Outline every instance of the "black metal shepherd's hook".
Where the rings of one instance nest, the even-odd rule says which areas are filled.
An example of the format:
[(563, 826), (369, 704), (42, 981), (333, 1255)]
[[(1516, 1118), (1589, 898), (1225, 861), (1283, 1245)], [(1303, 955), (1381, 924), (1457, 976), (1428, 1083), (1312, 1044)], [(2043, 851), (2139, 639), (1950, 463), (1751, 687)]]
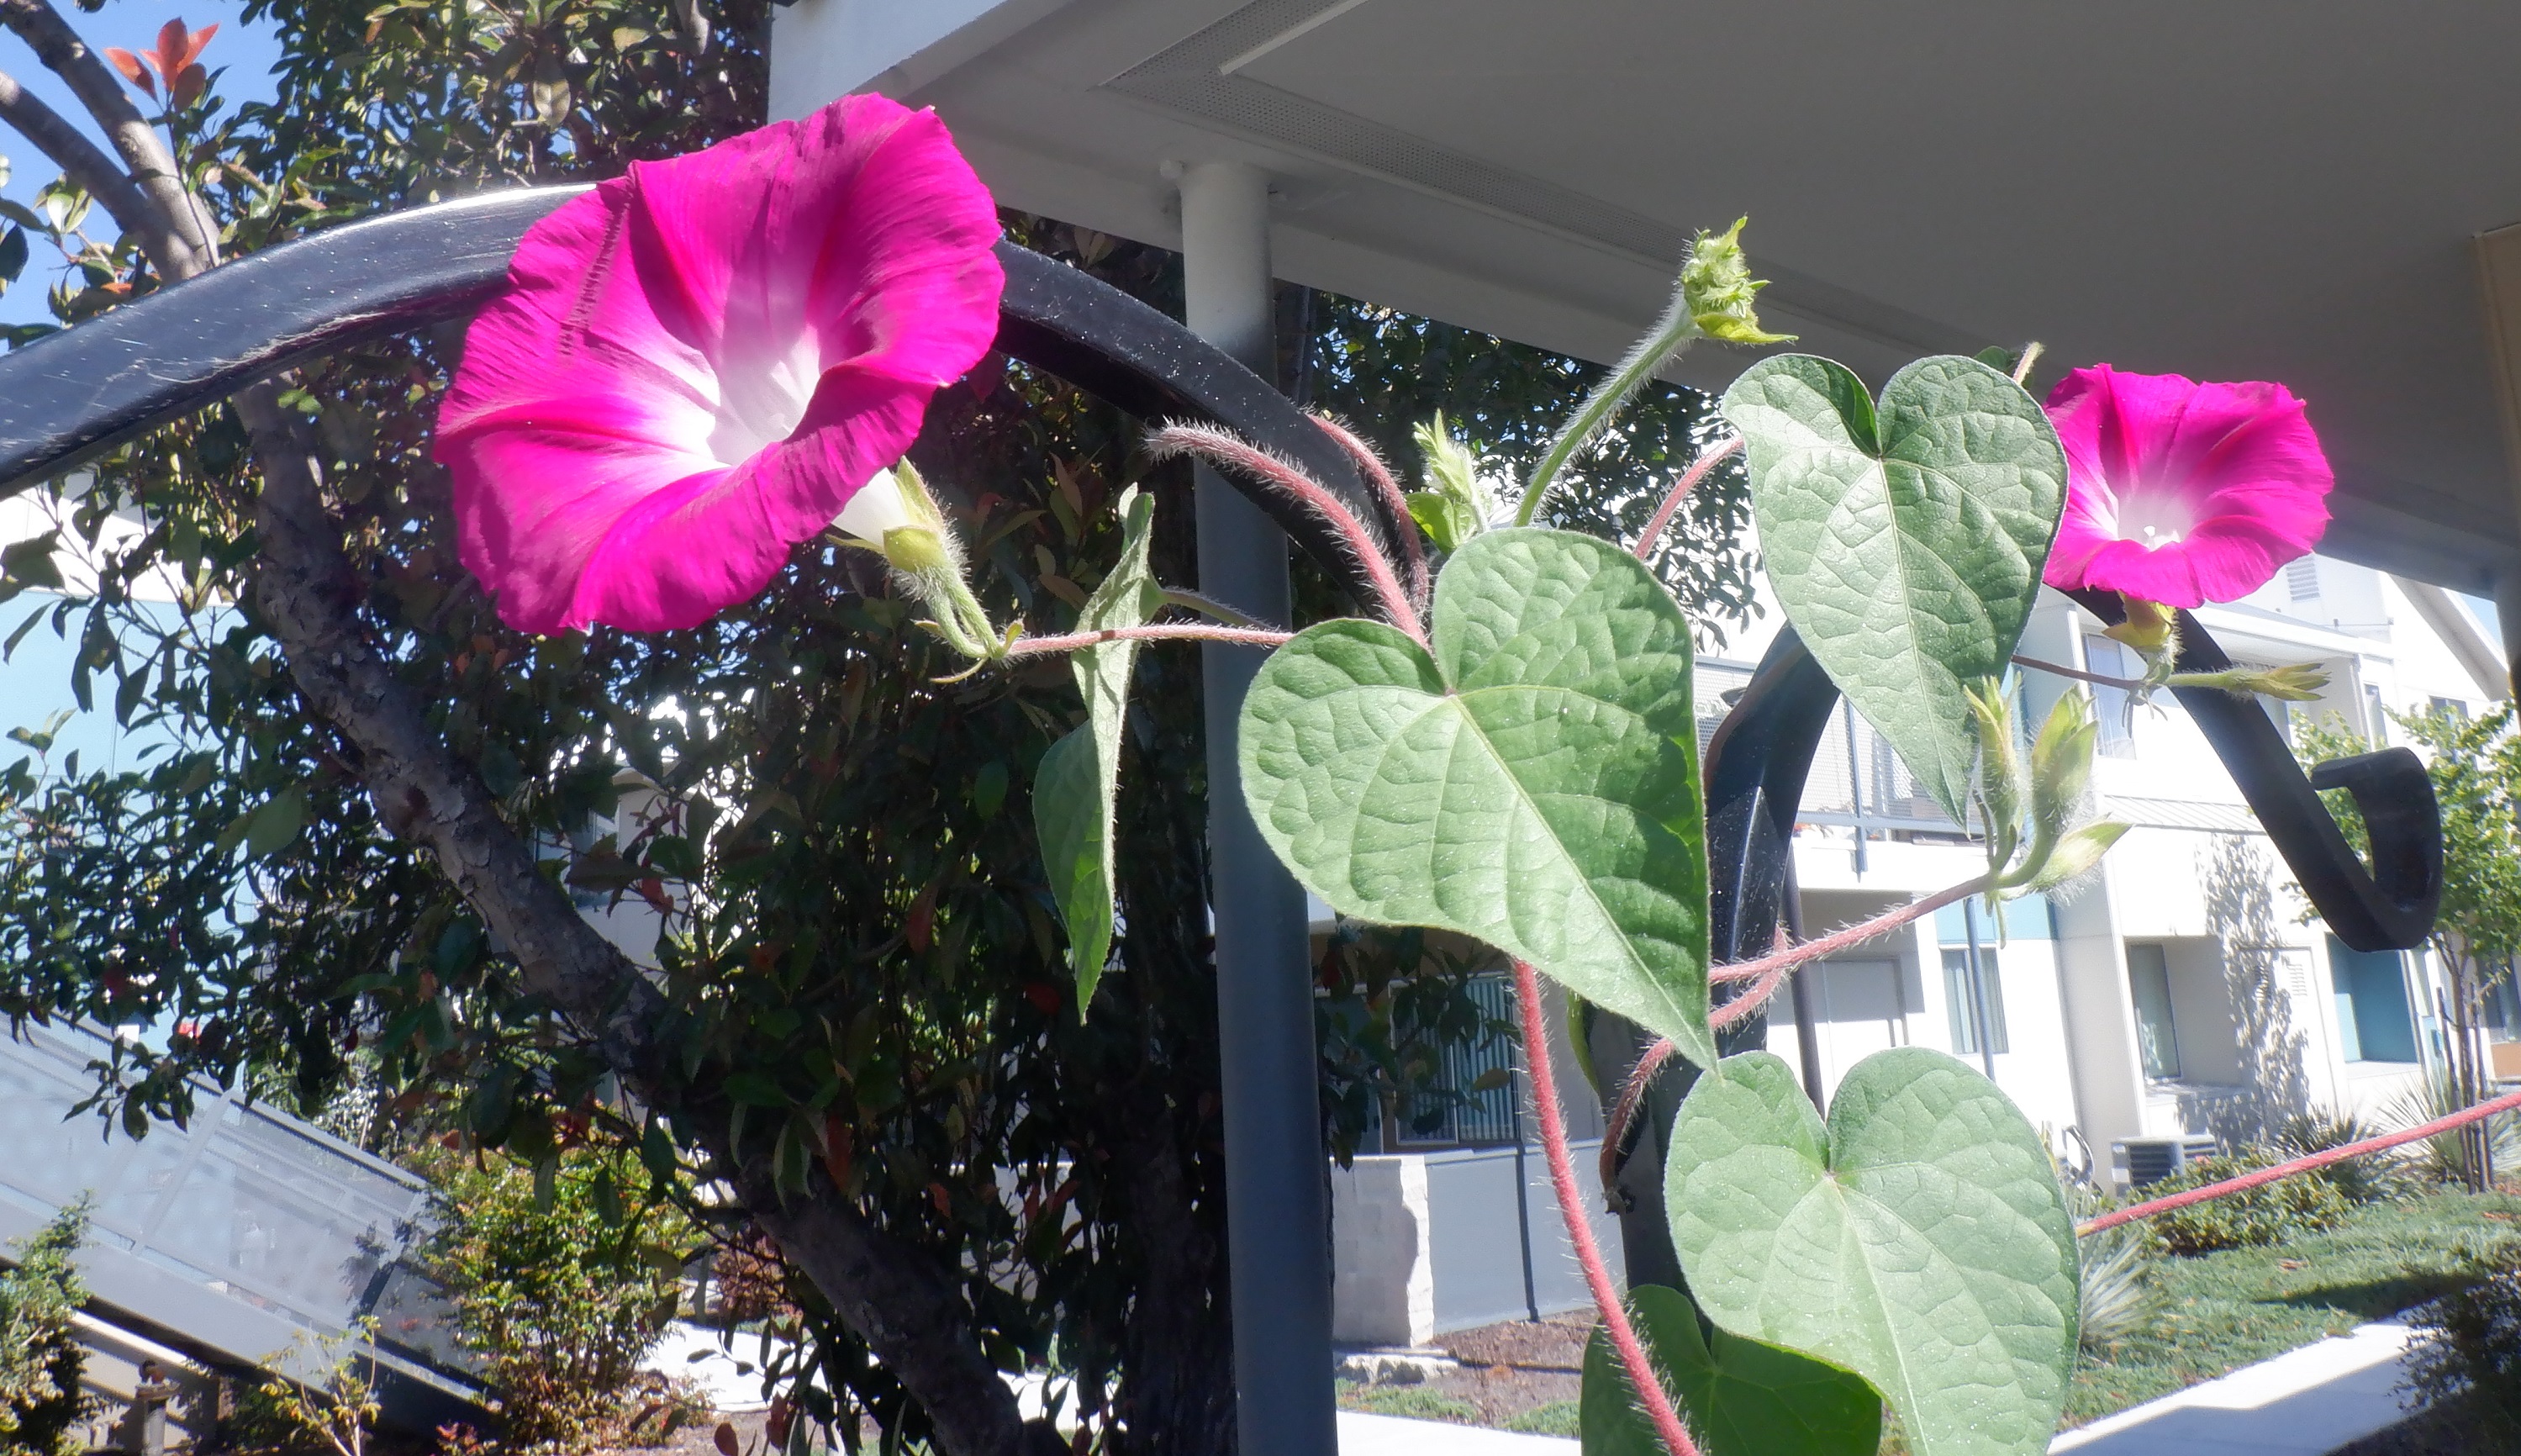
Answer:
[[(365, 220), (278, 246), (159, 292), (0, 358), (0, 498), (69, 470), (158, 424), (204, 407), (253, 381), (349, 343), (469, 314), (497, 290), (519, 238), (582, 187), (506, 191)], [(2422, 764), (2403, 748), (2326, 763), (2306, 780), (2281, 737), (2257, 706), (2213, 690), (2177, 690), (2330, 929), (2359, 951), (2413, 948), (2431, 929), (2442, 887), (2439, 817)], [(1388, 541), (1408, 528), (1362, 488), (1347, 456), (1267, 383), (1179, 324), (1081, 272), (1003, 242), (997, 253), (1008, 274), (998, 344), (1009, 355), (1062, 377), (1143, 418), (1183, 417), (1215, 422), (1291, 458), (1350, 499)], [(1716, 959), (1728, 961), (1765, 945), (1780, 918), (1786, 850), (1810, 761), (1838, 695), (1792, 631), (1782, 634), (1710, 746), (1706, 766)], [(1357, 573), (1342, 541), (1313, 511), (1242, 478), (1234, 479), (1317, 562), (1343, 579)], [(2373, 869), (2365, 870), (2315, 795), (2321, 787), (2351, 790), (2370, 829)], [(2229, 661), (2194, 619), (2182, 615), (2182, 670), (2217, 670)], [(2113, 595), (2081, 593), (2084, 605), (2109, 622), (2123, 614)], [(1358, 601), (1373, 600), (1361, 579), (1351, 584)]]

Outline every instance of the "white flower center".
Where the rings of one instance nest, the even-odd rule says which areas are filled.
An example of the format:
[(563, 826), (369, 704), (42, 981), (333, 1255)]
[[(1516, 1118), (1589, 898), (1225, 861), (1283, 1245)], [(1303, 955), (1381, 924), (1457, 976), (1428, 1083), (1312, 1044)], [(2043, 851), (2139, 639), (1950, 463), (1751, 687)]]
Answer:
[(810, 333), (801, 333), (783, 353), (731, 351), (718, 370), (718, 399), (708, 443), (710, 454), (723, 466), (736, 466), (770, 444), (787, 438), (803, 419), (821, 375), (820, 344)]
[(2159, 488), (2131, 493), (2122, 499), (2118, 516), (2118, 533), (2122, 539), (2131, 540), (2150, 550), (2177, 543), (2196, 527), (2197, 518), (2191, 504), (2175, 491)]

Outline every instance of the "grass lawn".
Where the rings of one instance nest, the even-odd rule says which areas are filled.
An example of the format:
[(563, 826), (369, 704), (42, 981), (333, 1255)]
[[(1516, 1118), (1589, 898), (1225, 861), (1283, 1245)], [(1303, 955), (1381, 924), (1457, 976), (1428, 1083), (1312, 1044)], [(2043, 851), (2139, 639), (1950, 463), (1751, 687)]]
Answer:
[(2445, 1192), (2365, 1206), (2333, 1231), (2280, 1246), (2226, 1251), (2202, 1256), (2165, 1258), (2159, 1268), (2168, 1299), (2165, 1317), (2149, 1336), (2101, 1357), (2086, 1357), (2069, 1390), (2067, 1423), (2079, 1425), (2392, 1314), (2472, 1280), (2488, 1264), (2521, 1257), (2521, 1197)]

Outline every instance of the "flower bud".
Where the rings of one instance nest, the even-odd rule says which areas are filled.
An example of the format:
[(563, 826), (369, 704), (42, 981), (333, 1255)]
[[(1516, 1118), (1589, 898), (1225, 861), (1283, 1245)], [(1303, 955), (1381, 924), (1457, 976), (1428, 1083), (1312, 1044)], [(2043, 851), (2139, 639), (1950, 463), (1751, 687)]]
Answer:
[(2032, 812), (2036, 836), (2052, 841), (2064, 832), (2066, 822), (2081, 801), (2089, 783), (2099, 726), (2083, 692), (2068, 692), (2059, 698), (2032, 750), (2030, 766)]
[(2177, 619), (2171, 610), (2159, 604), (2134, 597), (2123, 597), (2128, 614), (2121, 624), (2105, 629), (2104, 635), (2131, 647), (2151, 660), (2175, 656), (2177, 650)]
[(2031, 891), (2046, 891), (2088, 873), (2128, 831), (2128, 825), (2105, 821), (2085, 825), (2062, 839), (2028, 887)]
[(1430, 421), (1417, 426), (1412, 434), (1426, 462), (1424, 490), (1409, 493), (1406, 502), (1413, 519), (1437, 548), (1449, 554), (1488, 528), (1498, 510), (1494, 495), (1478, 476), (1478, 456), (1451, 436), (1441, 411)]
[(1761, 344), (1788, 341), (1794, 337), (1762, 332), (1753, 306), (1756, 294), (1768, 284), (1752, 278), (1738, 239), (1748, 217), (1740, 219), (1722, 235), (1700, 232), (1679, 277), (1684, 308), (1704, 336), (1734, 343)]
[(2234, 667), (2217, 671), (2173, 674), (2167, 681), (2174, 687), (2199, 687), (2220, 689), (2240, 697), (2264, 696), (2289, 702), (2315, 701), (2329, 681), (2327, 673), (2315, 664), (2298, 663), (2264, 669)]

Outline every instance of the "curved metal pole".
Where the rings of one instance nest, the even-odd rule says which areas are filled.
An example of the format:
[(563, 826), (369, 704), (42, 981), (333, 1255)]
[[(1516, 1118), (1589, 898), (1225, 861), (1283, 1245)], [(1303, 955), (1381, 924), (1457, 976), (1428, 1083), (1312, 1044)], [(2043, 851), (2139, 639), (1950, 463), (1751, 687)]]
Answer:
[[(2306, 778), (2286, 742), (2258, 705), (2210, 688), (2176, 690), (2328, 927), (2355, 950), (2397, 950), (2417, 947), (2432, 928), (2442, 889), (2443, 843), (2438, 806), (2423, 764), (2405, 748), (2321, 763)], [(1711, 872), (1711, 953), (1719, 963), (1761, 953), (1783, 917), (1794, 820), (1814, 752), (1840, 700), (1838, 691), (1789, 627), (1782, 630), (1734, 707), (1720, 723), (1705, 753), (1707, 843)], [(1624, 1162), (1621, 1186), (1629, 1193), (1622, 1226), (1632, 1282), (1666, 1282), (1678, 1277), (1658, 1191), (1632, 1186)], [(2358, 858), (2316, 794), (2339, 787), (2353, 793), (2371, 834), (2373, 872)], [(1693, 1074), (1676, 1060), (1630, 1137), (1659, 1144)], [(2180, 671), (2216, 671), (2231, 663), (2194, 616), (2182, 612)], [(1725, 1053), (1765, 1045), (1765, 1017), (1752, 1017), (1728, 1029)], [(2125, 615), (2115, 593), (2075, 593), (2081, 604), (2113, 625)], [(1608, 1086), (1625, 1080), (1635, 1057), (1596, 1057)]]
[[(261, 379), (346, 345), (471, 314), (500, 288), (517, 242), (532, 224), (586, 188), (556, 187), (493, 193), (356, 222), (279, 245), (160, 291), (0, 357), (0, 498), (69, 471), (169, 420), (200, 410)], [(1069, 381), (1141, 419), (1180, 418), (1219, 424), (1298, 463), (1350, 501), (1361, 520), (1387, 537), (1392, 529), (1344, 452), (1274, 387), (1181, 324), (1078, 270), (1004, 241), (996, 252), (1007, 274), (998, 344), (1010, 356)], [(1370, 609), (1376, 597), (1335, 532), (1297, 502), (1241, 478), (1233, 480), (1359, 603)]]
[[(2443, 887), (2443, 842), (2438, 803), (2422, 761), (2404, 747), (2321, 763), (2306, 778), (2286, 741), (2258, 704), (2216, 689), (2180, 688), (2175, 693), (2215, 750), (2320, 916), (2342, 942), (2359, 951), (2406, 950), (2420, 946), (2434, 926)], [(2181, 651), (2177, 665), (2180, 671), (2219, 672), (2233, 663), (2188, 612), (2177, 615)], [(2352, 793), (2370, 832), (2371, 869), (2354, 853), (2317, 793), (2342, 788)], [(2113, 626), (2125, 618), (2125, 607), (2116, 592), (2080, 591), (2071, 594), (2086, 609)]]

